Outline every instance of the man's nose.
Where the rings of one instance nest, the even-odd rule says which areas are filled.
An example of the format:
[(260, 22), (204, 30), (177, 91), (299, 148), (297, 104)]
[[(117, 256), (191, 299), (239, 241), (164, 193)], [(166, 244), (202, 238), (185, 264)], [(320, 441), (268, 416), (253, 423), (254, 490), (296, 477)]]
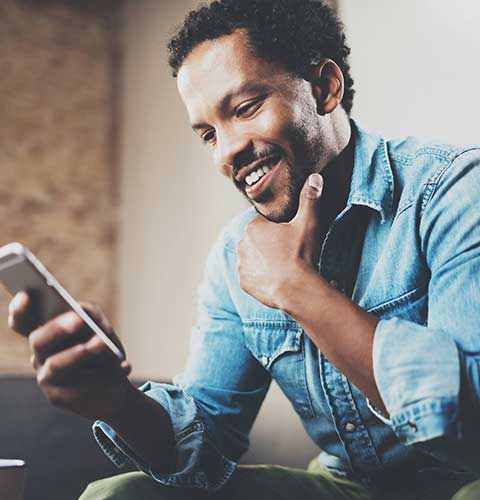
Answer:
[(248, 162), (247, 156), (251, 155), (252, 144), (250, 135), (243, 133), (239, 133), (232, 130), (224, 130), (222, 131), (217, 131), (217, 136), (216, 161), (220, 170), (223, 171), (229, 175), (231, 175), (231, 170), (236, 164), (241, 165)]

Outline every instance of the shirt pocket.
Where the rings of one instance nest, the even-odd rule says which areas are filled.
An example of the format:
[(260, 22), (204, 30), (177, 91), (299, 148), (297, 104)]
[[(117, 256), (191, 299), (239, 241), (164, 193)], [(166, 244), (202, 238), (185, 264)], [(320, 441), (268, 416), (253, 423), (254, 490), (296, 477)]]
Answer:
[(371, 313), (379, 319), (387, 319), (396, 317), (402, 319), (408, 320), (420, 325), (427, 325), (428, 311), (428, 298), (427, 294), (428, 286), (428, 282), (407, 292), (393, 299), (384, 302), (374, 307), (368, 308), (367, 312)]
[(253, 321), (244, 323), (245, 341), (246, 346), (254, 356), (271, 375), (293, 406), (298, 415), (303, 418), (311, 418), (315, 416), (306, 381), (306, 376), (304, 350), (304, 331), (297, 325), (292, 325), (288, 323), (265, 321)]

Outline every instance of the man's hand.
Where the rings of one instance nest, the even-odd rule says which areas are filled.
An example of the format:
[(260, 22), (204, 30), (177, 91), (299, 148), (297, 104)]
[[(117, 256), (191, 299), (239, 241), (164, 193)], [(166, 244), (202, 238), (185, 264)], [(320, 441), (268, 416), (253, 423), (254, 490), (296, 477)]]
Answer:
[[(37, 380), (46, 397), (53, 405), (89, 418), (107, 419), (121, 411), (125, 405), (127, 397), (132, 388), (127, 378), (132, 368), (126, 361), (120, 363), (100, 338), (93, 334), (76, 313), (70, 312), (61, 315), (40, 326), (31, 323), (31, 302), (26, 292), (20, 292), (11, 301), (9, 307), (9, 327), (28, 338), (31, 351), (31, 362), (37, 373)], [(100, 308), (89, 304), (81, 304), (84, 309), (123, 352), (123, 347)]]
[(274, 223), (259, 215), (247, 226), (244, 239), (238, 244), (238, 271), (241, 288), (246, 292), (267, 306), (282, 309), (281, 301), (282, 293), (292, 273), (296, 273), (299, 268), (313, 270), (317, 268), (320, 252), (321, 236), (318, 208), (323, 186), (323, 178), (318, 174), (311, 174), (307, 179), (300, 195), (299, 207), (296, 216), (288, 223)]

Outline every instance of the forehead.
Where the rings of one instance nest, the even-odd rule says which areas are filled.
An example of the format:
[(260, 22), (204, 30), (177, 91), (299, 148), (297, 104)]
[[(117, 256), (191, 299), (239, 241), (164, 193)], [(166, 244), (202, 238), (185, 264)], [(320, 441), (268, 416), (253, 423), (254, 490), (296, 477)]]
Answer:
[(177, 86), (192, 121), (192, 116), (201, 106), (213, 105), (223, 99), (225, 95), (246, 82), (261, 84), (272, 85), (288, 75), (282, 66), (267, 61), (254, 55), (248, 45), (248, 37), (244, 32), (239, 31), (216, 39), (203, 42), (194, 48), (185, 60), (178, 73)]

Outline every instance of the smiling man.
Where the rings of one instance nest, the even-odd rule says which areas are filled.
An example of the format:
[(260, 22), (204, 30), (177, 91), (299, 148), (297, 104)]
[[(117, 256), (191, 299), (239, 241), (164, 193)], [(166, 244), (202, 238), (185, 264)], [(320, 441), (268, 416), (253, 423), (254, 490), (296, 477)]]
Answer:
[[(81, 339), (81, 321), (72, 313), (35, 328), (27, 325), (28, 297), (23, 293), (12, 301), (10, 322), (15, 329), (29, 336), (33, 361), (42, 390), (53, 403), (95, 419), (94, 434), (107, 455), (120, 466), (131, 460), (143, 471), (92, 483), (81, 499), (244, 499), (249, 497), (267, 499), (479, 499), (477, 420), (479, 415), (480, 313), (478, 273), (480, 269), (480, 149), (423, 144), (413, 138), (392, 142), (362, 130), (350, 117), (353, 93), (344, 34), (332, 11), (321, 2), (278, 0), (222, 0), (192, 11), (170, 43), (170, 63), (194, 132), (211, 148), (216, 168), (230, 179), (253, 207), (229, 223), (214, 245), (207, 262), (187, 367), (172, 385), (148, 383), (138, 391), (127, 382), (128, 365), (112, 366), (101, 341)], [(236, 466), (248, 446), (248, 434), (272, 379), (283, 389), (313, 441), (323, 450), (306, 471), (274, 466)], [(92, 308), (88, 311), (109, 331), (108, 321)]]
[[(310, 81), (295, 78), (283, 65), (254, 57), (249, 46), (249, 36), (247, 30), (239, 29), (233, 33), (196, 46), (183, 62), (178, 72), (178, 89), (187, 108), (192, 126), (204, 142), (212, 147), (214, 161), (221, 172), (231, 178), (237, 187), (263, 216), (274, 222), (287, 222), (296, 214), (300, 191), (308, 174), (320, 171), (344, 150), (351, 136), (347, 113), (338, 105), (342, 99), (344, 89), (342, 72), (335, 62), (327, 60), (313, 70)], [(324, 104), (320, 114), (317, 110), (316, 98), (323, 92), (331, 93), (329, 102)], [(323, 80), (324, 87), (318, 86), (312, 94), (312, 79), (319, 83)]]

